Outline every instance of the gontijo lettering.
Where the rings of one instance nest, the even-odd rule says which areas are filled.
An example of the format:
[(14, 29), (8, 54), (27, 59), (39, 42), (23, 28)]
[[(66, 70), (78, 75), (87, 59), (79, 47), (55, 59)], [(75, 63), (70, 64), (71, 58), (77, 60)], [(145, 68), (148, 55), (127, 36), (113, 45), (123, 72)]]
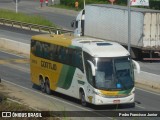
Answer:
[(56, 64), (53, 64), (45, 61), (41, 61), (41, 67), (42, 67), (53, 70), (57, 70), (57, 68)]

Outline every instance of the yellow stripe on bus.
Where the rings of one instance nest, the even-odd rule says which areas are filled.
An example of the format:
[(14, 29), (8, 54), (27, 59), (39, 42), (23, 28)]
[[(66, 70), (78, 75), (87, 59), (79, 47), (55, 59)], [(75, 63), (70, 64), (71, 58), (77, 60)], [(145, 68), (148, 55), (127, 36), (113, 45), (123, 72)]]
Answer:
[(112, 96), (118, 95), (118, 91), (110, 91), (100, 90), (101, 94), (105, 95)]

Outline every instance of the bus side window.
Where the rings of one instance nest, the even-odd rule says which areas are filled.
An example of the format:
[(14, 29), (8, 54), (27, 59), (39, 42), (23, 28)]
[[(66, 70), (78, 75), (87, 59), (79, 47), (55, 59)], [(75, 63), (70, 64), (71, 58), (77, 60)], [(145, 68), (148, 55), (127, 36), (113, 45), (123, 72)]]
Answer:
[(53, 54), (53, 60), (57, 61), (57, 45), (54, 45)]
[(78, 61), (78, 65), (77, 63), (78, 68), (80, 68), (83, 72), (83, 67), (82, 56), (82, 52), (79, 50), (78, 49), (77, 55), (78, 59), (77, 57)]
[(70, 51), (69, 49), (65, 47), (61, 47), (60, 52), (60, 61), (65, 64), (70, 64), (70, 58), (71, 60), (70, 53), (71, 49)]
[(67, 64), (69, 64), (69, 54), (68, 50), (69, 52), (68, 48), (63, 49), (66, 51), (64, 51), (65, 53), (64, 62)]
[(55, 61), (56, 57), (56, 53), (57, 45), (54, 45), (53, 54), (53, 58)]
[(66, 63), (65, 58), (66, 58), (65, 47), (61, 47), (60, 58), (62, 63)]
[(72, 54), (73, 52), (72, 57), (72, 65), (76, 67), (78, 67), (77, 63), (78, 61), (77, 57), (77, 53), (76, 49), (73, 49), (73, 50)]
[(49, 49), (49, 59), (52, 60), (53, 60), (53, 51), (54, 45), (50, 44)]
[(37, 40), (36, 45), (35, 55), (39, 57), (41, 54), (41, 46), (40, 41), (39, 43)]
[(81, 52), (77, 50), (76, 55), (76, 66), (81, 69), (82, 67), (80, 66), (84, 66), (82, 64), (82, 59)]
[[(87, 72), (90, 70), (87, 70), (92, 68), (89, 68), (90, 66), (87, 61), (88, 60), (92, 61), (94, 63), (93, 59), (92, 59), (91, 55), (87, 54), (89, 53), (83, 52), (84, 56), (84, 67), (85, 65), (86, 76), (90, 74), (90, 73)], [(87, 80), (90, 81), (89, 77), (89, 75)], [(93, 82), (94, 81), (90, 82), (93, 83)]]
[(45, 49), (44, 43), (41, 43), (41, 48), (40, 52), (41, 50), (40, 55), (43, 59), (44, 57), (44, 47)]
[(82, 59), (82, 55), (81, 50), (78, 50), (74, 49), (73, 52), (72, 60), (72, 64), (76, 67), (82, 70), (83, 73), (83, 66)]
[(76, 21), (76, 26), (74, 27), (78, 28), (78, 21)]
[(44, 51), (44, 56), (42, 56), (46, 59), (49, 59), (49, 48), (48, 44), (45, 43), (44, 46), (44, 50), (41, 51)]
[(55, 57), (55, 61), (60, 61), (59, 58), (59, 56), (60, 46), (57, 45), (56, 48)]
[(35, 55), (36, 49), (36, 44), (34, 43), (37, 43), (33, 40), (31, 40), (31, 52), (34, 56)]
[(73, 64), (72, 59), (73, 55), (72, 54), (72, 49), (70, 47), (68, 50), (68, 64), (71, 65)]
[(92, 85), (93, 85), (93, 79), (91, 67), (87, 61), (86, 63), (86, 67), (85, 65), (86, 69), (86, 74), (88, 82)]

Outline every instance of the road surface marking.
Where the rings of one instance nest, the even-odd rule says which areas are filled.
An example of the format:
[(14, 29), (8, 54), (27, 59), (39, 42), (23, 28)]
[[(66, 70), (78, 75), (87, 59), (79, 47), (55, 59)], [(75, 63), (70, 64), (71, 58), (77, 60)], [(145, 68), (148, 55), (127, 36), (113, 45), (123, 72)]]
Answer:
[(144, 109), (146, 108), (138, 105), (135, 106), (138, 107), (142, 109)]
[(23, 63), (21, 64), (25, 63), (29, 63), (29, 59), (0, 59), (0, 64), (13, 63)]
[(146, 74), (150, 74), (155, 76), (160, 77), (160, 75), (158, 75), (156, 74), (143, 71), (140, 71)]
[(3, 66), (7, 66), (7, 67), (15, 69), (26, 73), (30, 74), (30, 69), (28, 67), (28, 69), (25, 67), (23, 67), (9, 63), (8, 63)]
[[(82, 107), (80, 107), (76, 105), (69, 103), (65, 101), (61, 100), (57, 98), (53, 98), (52, 96), (47, 96), (49, 95), (41, 93), (37, 91), (35, 91), (30, 89), (16, 84), (12, 82), (10, 82), (6, 80), (2, 79), (2, 81), (6, 82), (13, 85), (17, 86), (30, 91), (36, 93), (43, 95), (46, 97), (48, 97), (52, 99), (54, 99), (58, 101), (62, 101), (61, 102), (69, 105), (72, 106), (76, 107), (85, 111), (91, 111)], [(106, 117), (106, 116), (105, 115), (94, 112), (92, 112), (98, 115)], [(106, 118), (108, 118), (113, 120), (113, 118), (109, 117)], [(116, 120), (115, 118), (114, 120)]]
[(89, 110), (78, 106), (72, 104), (62, 100), (55, 98), (52, 97), (47, 95), (48, 94), (44, 94), (37, 91), (32, 90), (28, 88), (24, 87), (20, 85), (18, 85), (12, 82), (2, 79), (2, 81), (6, 82), (13, 85), (17, 86), (30, 91), (36, 93), (43, 95), (46, 97), (48, 97), (52, 99), (54, 99), (58, 101), (61, 101), (63, 103), (70, 104), (68, 105), (75, 106), (86, 111), (90, 111)]
[[(6, 80), (3, 79), (1, 80), (7, 83), (11, 84), (15, 86), (17, 86), (30, 91), (35, 93), (40, 94), (44, 96), (49, 98), (54, 99), (57, 101), (59, 101), (63, 103), (68, 104), (68, 105), (76, 107), (85, 111), (89, 111), (93, 112), (92, 111), (82, 107), (72, 104), (57, 98), (50, 96), (46, 94), (41, 93), (37, 91), (32, 90), (28, 88), (24, 87), (20, 85), (18, 85), (12, 82), (10, 82)], [(93, 113), (99, 115), (103, 117), (106, 117), (106, 116), (105, 115), (94, 112)], [(114, 119), (115, 120), (117, 119), (111, 117), (107, 117), (108, 118), (112, 120)], [(35, 109), (36, 109), (36, 108), (35, 107)]]
[(160, 96), (160, 94), (155, 92), (153, 92), (139, 88), (135, 88), (138, 89), (142, 91), (150, 93), (156, 95)]
[(0, 51), (1, 52), (12, 55), (22, 58), (26, 58), (23, 56), (12, 53), (1, 50)]

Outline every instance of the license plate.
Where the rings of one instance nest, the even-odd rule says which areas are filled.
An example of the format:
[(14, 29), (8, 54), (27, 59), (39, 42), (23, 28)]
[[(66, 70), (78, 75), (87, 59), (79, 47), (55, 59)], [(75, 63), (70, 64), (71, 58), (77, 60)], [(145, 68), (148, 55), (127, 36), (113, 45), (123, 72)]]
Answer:
[(120, 103), (120, 100), (113, 100), (113, 103)]

